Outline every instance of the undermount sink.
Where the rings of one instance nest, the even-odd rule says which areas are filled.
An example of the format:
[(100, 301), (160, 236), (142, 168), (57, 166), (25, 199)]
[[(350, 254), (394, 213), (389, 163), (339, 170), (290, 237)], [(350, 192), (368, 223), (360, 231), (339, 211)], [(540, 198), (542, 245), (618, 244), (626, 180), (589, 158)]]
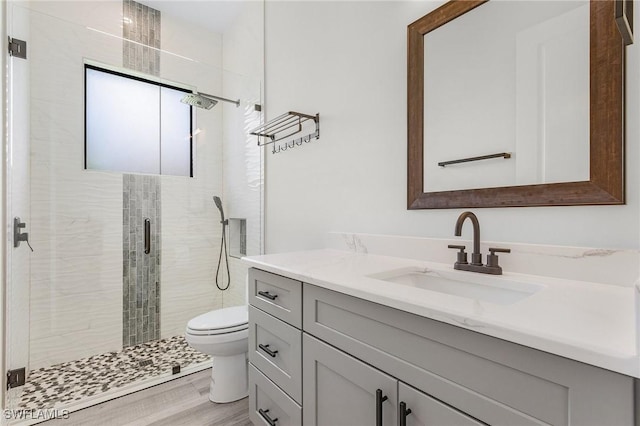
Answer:
[(402, 285), (484, 301), (499, 304), (506, 305), (514, 303), (533, 295), (544, 287), (543, 285), (517, 281), (500, 276), (483, 275), (476, 273), (451, 270), (440, 270), (414, 267), (400, 269), (373, 274), (368, 277)]

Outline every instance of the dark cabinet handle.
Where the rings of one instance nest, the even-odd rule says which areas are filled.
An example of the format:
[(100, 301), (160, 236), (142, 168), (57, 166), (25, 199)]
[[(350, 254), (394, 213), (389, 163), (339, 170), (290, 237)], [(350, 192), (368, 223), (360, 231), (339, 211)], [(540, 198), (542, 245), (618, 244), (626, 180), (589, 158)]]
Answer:
[(274, 300), (278, 297), (277, 295), (273, 295), (266, 291), (258, 291), (258, 295), (262, 296), (273, 301)]
[(400, 402), (399, 406), (398, 417), (398, 426), (406, 426), (406, 419), (409, 414), (411, 414), (412, 410), (406, 408), (406, 403), (404, 402)]
[(151, 249), (151, 241), (150, 220), (149, 218), (145, 218), (144, 223), (144, 252), (145, 254), (149, 254)]
[(267, 414), (269, 411), (269, 409), (265, 410), (261, 409), (258, 409), (259, 413), (267, 423), (271, 426), (276, 426), (276, 422), (278, 421), (278, 418), (274, 419), (271, 419), (269, 415)]
[(277, 350), (273, 351), (268, 347), (271, 345), (267, 345), (259, 344), (258, 347), (272, 357), (274, 357), (275, 358), (278, 352)]
[(383, 410), (382, 406), (383, 402), (387, 400), (388, 398), (387, 396), (383, 396), (382, 391), (381, 389), (377, 389), (376, 392), (376, 426), (383, 426)]

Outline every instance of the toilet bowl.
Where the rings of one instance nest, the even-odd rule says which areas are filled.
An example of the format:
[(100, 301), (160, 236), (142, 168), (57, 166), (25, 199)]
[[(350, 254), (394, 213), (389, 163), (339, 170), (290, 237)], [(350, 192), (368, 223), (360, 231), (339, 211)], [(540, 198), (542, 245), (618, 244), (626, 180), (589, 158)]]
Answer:
[(209, 400), (218, 403), (223, 403), (235, 401), (248, 396), (248, 374), (247, 365), (248, 343), (248, 313), (247, 306), (240, 306), (215, 310), (196, 317), (189, 321), (186, 330), (186, 342), (195, 349), (213, 357), (212, 377), (210, 387)]

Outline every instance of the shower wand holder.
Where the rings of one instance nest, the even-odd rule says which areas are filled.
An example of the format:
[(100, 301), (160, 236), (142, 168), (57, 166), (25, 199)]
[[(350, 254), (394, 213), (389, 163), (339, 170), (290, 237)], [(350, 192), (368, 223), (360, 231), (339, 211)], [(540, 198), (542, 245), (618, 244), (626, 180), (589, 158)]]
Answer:
[[(315, 139), (319, 139), (320, 135), (319, 118), (319, 113), (314, 116), (293, 111), (290, 111), (281, 115), (250, 131), (251, 135), (258, 136), (258, 146), (263, 146), (273, 144), (272, 154), (275, 154), (296, 146), (300, 146), (304, 143), (308, 143)], [(276, 147), (276, 142), (293, 136), (301, 132), (303, 128), (303, 124), (313, 121), (315, 125), (315, 131), (305, 136), (287, 142)]]

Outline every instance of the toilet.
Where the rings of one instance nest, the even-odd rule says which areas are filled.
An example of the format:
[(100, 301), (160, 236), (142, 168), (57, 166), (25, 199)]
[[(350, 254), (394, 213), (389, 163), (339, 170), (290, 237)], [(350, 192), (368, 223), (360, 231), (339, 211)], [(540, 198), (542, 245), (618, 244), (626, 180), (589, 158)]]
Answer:
[(248, 396), (248, 374), (247, 365), (248, 343), (248, 309), (246, 305), (215, 310), (198, 316), (189, 321), (186, 330), (186, 340), (191, 347), (213, 357), (212, 377), (210, 387), (209, 400), (218, 403), (232, 402)]

